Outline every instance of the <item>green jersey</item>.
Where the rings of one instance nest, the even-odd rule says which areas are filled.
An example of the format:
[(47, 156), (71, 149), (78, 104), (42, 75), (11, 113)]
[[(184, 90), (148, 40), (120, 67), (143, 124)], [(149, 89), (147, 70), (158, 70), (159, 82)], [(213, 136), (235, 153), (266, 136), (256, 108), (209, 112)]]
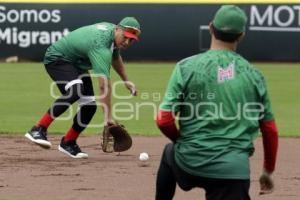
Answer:
[(204, 53), (196, 55), (183, 60), (177, 64), (170, 79), (164, 99), (159, 109), (179, 113), (179, 119), (180, 135), (175, 144), (175, 160), (178, 165), (187, 172), (193, 175), (211, 178), (234, 179), (249, 179), (249, 157), (254, 151), (253, 140), (257, 137), (259, 126), (259, 120), (271, 120), (273, 117), (264, 78), (262, 74), (242, 57), (235, 52), (224, 50), (210, 50)]
[(82, 70), (86, 70), (93, 69), (94, 73), (99, 75), (110, 76), (110, 70), (113, 57), (119, 57), (119, 50), (114, 48), (114, 32), (116, 25), (109, 23), (104, 22), (96, 24), (82, 27), (73, 31), (66, 36), (62, 38), (56, 42), (47, 49), (46, 54), (44, 60), (44, 64), (48, 64), (57, 60), (63, 60), (72, 63), (76, 67)]

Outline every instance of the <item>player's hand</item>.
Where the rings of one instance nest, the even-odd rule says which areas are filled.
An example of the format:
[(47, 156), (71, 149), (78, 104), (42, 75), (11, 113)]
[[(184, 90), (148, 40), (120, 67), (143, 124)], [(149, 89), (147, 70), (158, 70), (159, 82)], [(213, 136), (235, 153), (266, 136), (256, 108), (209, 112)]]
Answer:
[(135, 86), (134, 83), (133, 83), (129, 81), (126, 81), (124, 82), (126, 87), (130, 92), (132, 94), (130, 95), (137, 96), (137, 91)]
[(107, 127), (117, 124), (112, 120), (110, 120), (104, 123), (105, 128), (106, 127)]
[(259, 194), (261, 195), (268, 194), (272, 193), (274, 189), (274, 183), (271, 176), (271, 173), (268, 172), (264, 170), (261, 176), (260, 177), (259, 181), (260, 185), (260, 190)]

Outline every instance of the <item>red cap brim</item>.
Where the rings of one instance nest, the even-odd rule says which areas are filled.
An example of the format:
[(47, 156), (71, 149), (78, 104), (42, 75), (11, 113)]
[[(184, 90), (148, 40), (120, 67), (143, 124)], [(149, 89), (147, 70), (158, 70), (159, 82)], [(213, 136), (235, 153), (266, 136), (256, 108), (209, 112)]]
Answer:
[(138, 36), (130, 32), (126, 31), (124, 31), (124, 36), (128, 38), (131, 38), (137, 41), (139, 41)]

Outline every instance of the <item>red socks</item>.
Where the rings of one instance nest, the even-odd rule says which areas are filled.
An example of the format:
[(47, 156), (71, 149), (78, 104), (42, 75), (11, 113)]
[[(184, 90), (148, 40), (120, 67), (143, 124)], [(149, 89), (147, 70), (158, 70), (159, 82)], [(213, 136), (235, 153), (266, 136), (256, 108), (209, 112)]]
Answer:
[(73, 128), (70, 128), (69, 130), (64, 137), (64, 142), (71, 140), (75, 140), (76, 141), (80, 133), (80, 132), (75, 131)]
[[(37, 124), (37, 126), (41, 126), (46, 128), (50, 127), (49, 126), (53, 121), (54, 120), (48, 112), (44, 114), (44, 115)], [(70, 128), (64, 137), (64, 141), (74, 140), (76, 141), (80, 133), (80, 132), (75, 131), (73, 128)]]
[(54, 120), (48, 112), (44, 114), (44, 115), (37, 124), (37, 126), (41, 126), (46, 128), (50, 127), (49, 126), (53, 121)]

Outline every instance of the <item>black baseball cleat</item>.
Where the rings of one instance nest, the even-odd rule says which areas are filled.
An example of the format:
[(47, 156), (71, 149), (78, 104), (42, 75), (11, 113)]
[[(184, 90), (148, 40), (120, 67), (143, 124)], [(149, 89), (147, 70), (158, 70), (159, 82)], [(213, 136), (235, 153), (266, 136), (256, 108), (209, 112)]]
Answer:
[(34, 126), (30, 131), (25, 134), (25, 137), (29, 139), (29, 140), (43, 148), (47, 149), (51, 148), (51, 144), (47, 139), (47, 129), (43, 127)]
[(73, 158), (88, 158), (88, 154), (81, 151), (81, 150), (77, 144), (75, 140), (72, 140), (64, 142), (64, 137), (63, 137), (59, 146), (58, 145), (58, 150), (64, 153)]

